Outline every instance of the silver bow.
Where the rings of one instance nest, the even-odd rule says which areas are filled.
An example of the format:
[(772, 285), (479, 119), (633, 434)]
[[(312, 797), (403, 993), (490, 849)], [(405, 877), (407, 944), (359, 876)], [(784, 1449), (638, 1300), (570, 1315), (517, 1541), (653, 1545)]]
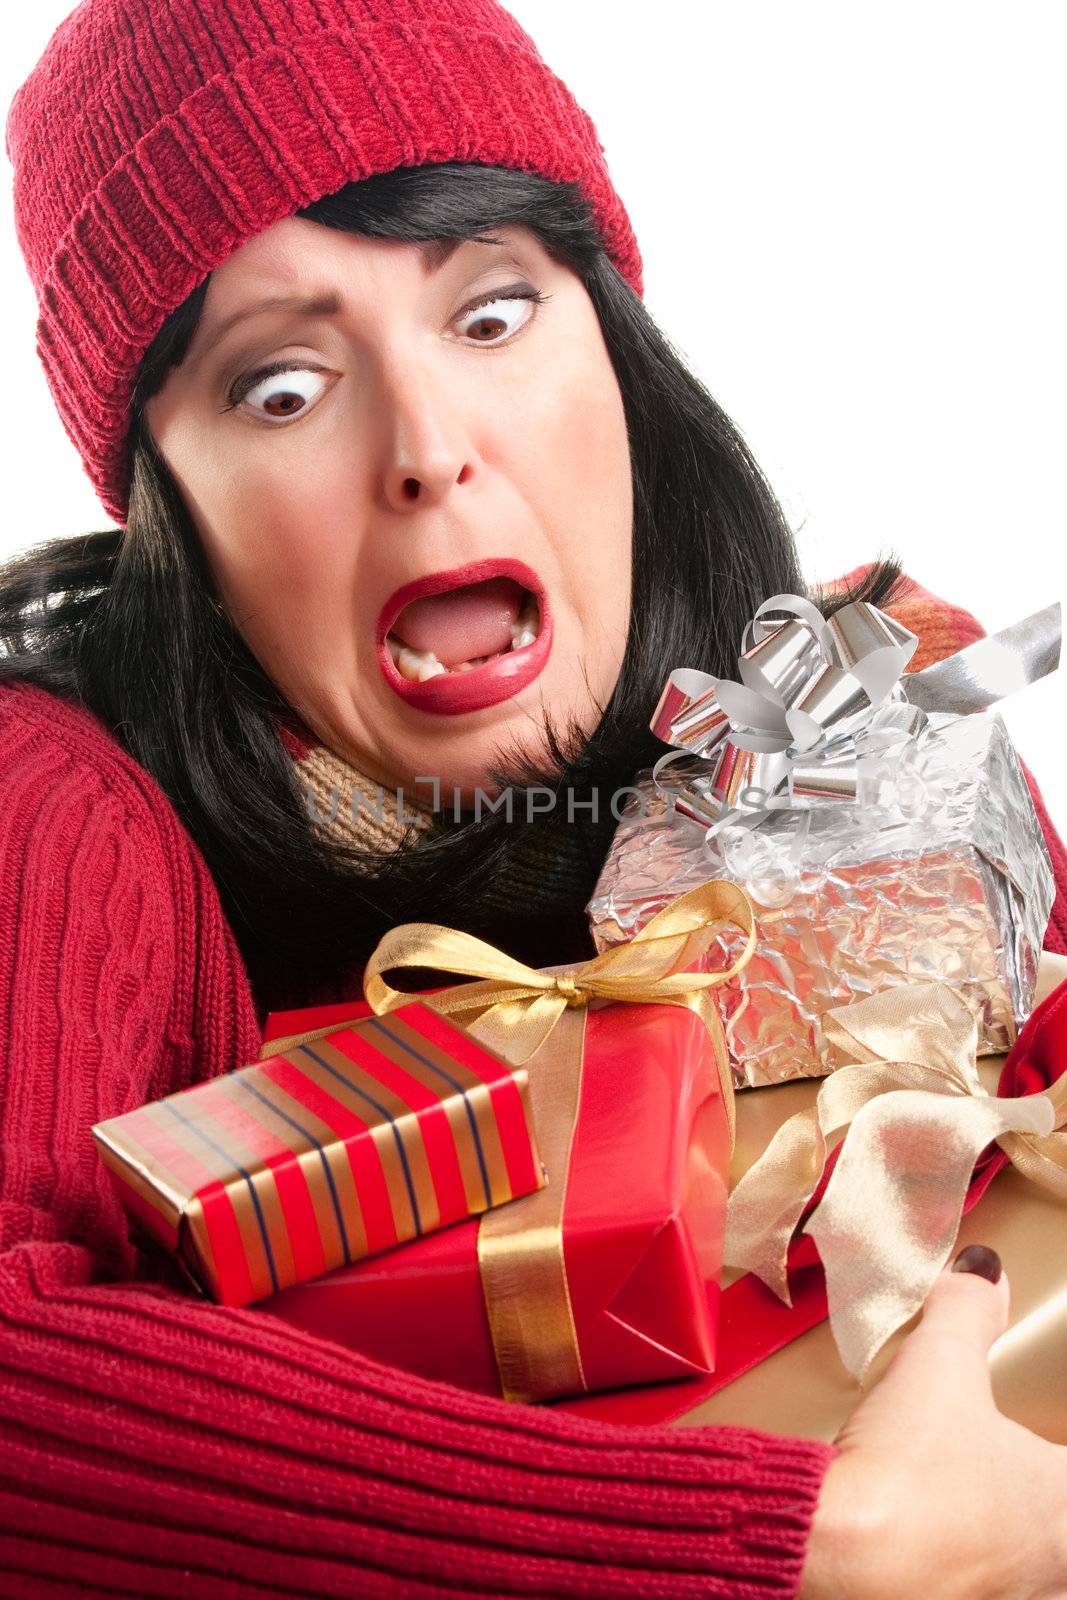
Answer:
[[(1059, 601), (915, 674), (904, 671), (917, 646), (917, 637), (877, 607), (863, 601), (845, 605), (827, 619), (806, 598), (779, 593), (762, 604), (746, 628), (738, 664), (739, 682), (684, 668), (671, 673), (649, 727), (673, 749), (652, 768), (657, 787), (673, 795), (676, 809), (709, 826), (707, 840), (735, 821), (754, 829), (774, 811), (799, 810), (862, 797), (861, 782), (900, 764), (928, 728), (930, 712), (963, 715), (978, 711), (1053, 672), (1059, 665), (1062, 621)], [(671, 764), (694, 757), (707, 764), (702, 771), (661, 779), (661, 772)], [(788, 613), (787, 620), (764, 621), (769, 612)]]

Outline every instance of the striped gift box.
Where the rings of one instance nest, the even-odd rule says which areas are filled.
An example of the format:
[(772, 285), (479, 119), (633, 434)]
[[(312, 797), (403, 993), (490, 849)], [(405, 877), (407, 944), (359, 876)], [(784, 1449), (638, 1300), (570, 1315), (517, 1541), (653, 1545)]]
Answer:
[(368, 1017), (258, 1062), (93, 1126), (93, 1138), (133, 1224), (172, 1253), (196, 1286), (223, 1305), (244, 1305), (543, 1187), (546, 1180), (535, 1142), (525, 1069), (512, 1067), (455, 1024), (417, 1001), (381, 1017)]

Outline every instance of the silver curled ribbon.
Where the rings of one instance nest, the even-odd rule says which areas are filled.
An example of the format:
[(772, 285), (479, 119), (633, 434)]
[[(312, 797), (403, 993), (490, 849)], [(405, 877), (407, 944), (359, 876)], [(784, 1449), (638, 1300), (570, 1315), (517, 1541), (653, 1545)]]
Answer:
[[(804, 597), (778, 593), (764, 602), (747, 625), (737, 665), (740, 682), (685, 668), (671, 672), (650, 723), (651, 731), (674, 748), (654, 764), (652, 778), (680, 813), (707, 825), (705, 847), (726, 830), (740, 825), (750, 836), (773, 813), (799, 813), (787, 855), (797, 864), (813, 807), (862, 800), (882, 777), (906, 778), (934, 713), (962, 716), (981, 710), (1058, 669), (1062, 634), (1062, 607), (1059, 601), (915, 674), (904, 671), (918, 644), (917, 636), (870, 602), (846, 604), (827, 619)], [(670, 765), (698, 758), (704, 769), (662, 776)], [(751, 851), (745, 875), (760, 876), (760, 853)], [(787, 614), (784, 620), (765, 621), (771, 612)]]

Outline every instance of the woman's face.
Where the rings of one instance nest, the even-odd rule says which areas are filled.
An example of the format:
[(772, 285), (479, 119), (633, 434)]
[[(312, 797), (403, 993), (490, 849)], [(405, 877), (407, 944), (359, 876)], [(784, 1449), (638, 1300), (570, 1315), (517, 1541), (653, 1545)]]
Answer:
[(214, 270), (188, 355), (146, 407), (150, 432), (182, 492), (228, 615), (267, 674), (312, 731), (371, 777), (430, 803), (433, 776), (442, 783), (442, 804), (471, 801), (497, 751), (545, 755), (539, 729), (544, 711), (559, 728), (573, 717), (591, 734), (618, 678), (627, 633), (631, 584), (632, 484), (622, 398), (592, 303), (578, 277), (550, 257), (532, 232), (519, 226), (496, 229), (499, 245), (473, 240), (447, 246), (368, 239), (292, 216), (252, 239)]

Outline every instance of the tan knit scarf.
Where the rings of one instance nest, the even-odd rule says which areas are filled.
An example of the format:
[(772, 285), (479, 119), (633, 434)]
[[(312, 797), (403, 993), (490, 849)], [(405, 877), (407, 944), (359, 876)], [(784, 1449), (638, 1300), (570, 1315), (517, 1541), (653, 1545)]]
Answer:
[(289, 746), (305, 791), (309, 816), (315, 828), (353, 847), (387, 853), (417, 841), (433, 822), (431, 806), (403, 797), (399, 805), (396, 789), (379, 784), (361, 772), (356, 765), (323, 744), (313, 744), (299, 754)]
[[(598, 828), (573, 826), (555, 815), (530, 826), (517, 822), (505, 872), (489, 874), (473, 899), (469, 893), (455, 911), (456, 924), (471, 928), (536, 966), (593, 955), (584, 909), (593, 890), (615, 825), (610, 818)], [(335, 840), (378, 853), (417, 848), (421, 839), (437, 829), (448, 831), (455, 821), (449, 812), (434, 812), (429, 794), (413, 801), (404, 794), (398, 807), (397, 792), (365, 775), (355, 763), (322, 743), (294, 714), (279, 723), (279, 733), (301, 779), (312, 828)]]

